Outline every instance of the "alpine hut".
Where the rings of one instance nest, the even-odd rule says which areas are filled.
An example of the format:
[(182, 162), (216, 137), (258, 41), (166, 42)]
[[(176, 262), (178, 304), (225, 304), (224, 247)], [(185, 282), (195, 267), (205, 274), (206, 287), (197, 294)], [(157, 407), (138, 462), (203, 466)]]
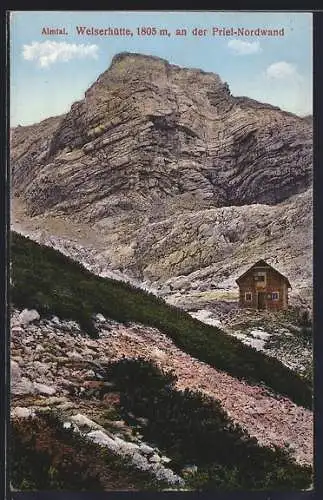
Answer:
[(239, 287), (239, 307), (243, 307), (257, 309), (280, 310), (284, 310), (288, 308), (288, 289), (292, 287), (287, 277), (286, 277), (263, 260), (259, 260), (236, 280)]

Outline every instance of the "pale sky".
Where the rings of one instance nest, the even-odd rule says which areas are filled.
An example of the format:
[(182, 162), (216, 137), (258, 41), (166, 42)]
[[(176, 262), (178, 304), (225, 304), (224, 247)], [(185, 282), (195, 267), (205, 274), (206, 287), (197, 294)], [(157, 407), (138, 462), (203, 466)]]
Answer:
[[(60, 12), (39, 11), (11, 12), (10, 36), (11, 42), (10, 62), (11, 82), (11, 126), (33, 124), (45, 118), (67, 112), (75, 101), (82, 99), (86, 90), (109, 66), (114, 55), (124, 51), (159, 56), (178, 66), (199, 68), (219, 74), (222, 80), (228, 83), (232, 94), (236, 96), (246, 96), (275, 105), (301, 116), (312, 113), (312, 82), (313, 78), (312, 45), (312, 13), (216, 12), (205, 11), (159, 12), (64, 11)], [(77, 28), (82, 26), (92, 28), (128, 28), (134, 36), (97, 36), (77, 34)], [(243, 30), (257, 30), (257, 28), (283, 30), (284, 36), (252, 36)], [(44, 27), (53, 28), (65, 28), (67, 34), (61, 35), (41, 34)], [(141, 27), (155, 27), (157, 35), (139, 35), (136, 30)], [(194, 36), (191, 31), (195, 28), (207, 30), (206, 36)], [(187, 35), (176, 35), (176, 29), (187, 29)], [(219, 34), (223, 27), (231, 31), (226, 37)], [(159, 35), (159, 29), (167, 29), (171, 36)], [(216, 36), (212, 36), (213, 28), (217, 29)]]

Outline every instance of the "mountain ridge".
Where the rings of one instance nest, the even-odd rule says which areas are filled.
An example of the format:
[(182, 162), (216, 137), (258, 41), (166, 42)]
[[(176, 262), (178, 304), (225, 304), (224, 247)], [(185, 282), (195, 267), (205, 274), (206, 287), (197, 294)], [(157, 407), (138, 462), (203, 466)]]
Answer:
[[(138, 208), (138, 202), (143, 202), (144, 194), (152, 191), (159, 201), (168, 196), (175, 197), (183, 192), (201, 193), (204, 199), (209, 199), (209, 206), (224, 206), (259, 202), (272, 204), (303, 190), (310, 185), (311, 172), (306, 162), (310, 163), (310, 126), (295, 115), (288, 115), (277, 108), (250, 99), (232, 97), (227, 85), (216, 74), (204, 73), (167, 64), (166, 60), (130, 54), (117, 55), (108, 70), (103, 73), (85, 93), (85, 99), (74, 103), (68, 113), (60, 118), (59, 127), (52, 134), (44, 154), (34, 151), (34, 161), (39, 162), (40, 173), (46, 169), (46, 162), (52, 159), (61, 169), (68, 161), (63, 152), (70, 153), (76, 148), (79, 156), (90, 170), (91, 160), (101, 161), (100, 175), (109, 170), (110, 177), (115, 174), (115, 169), (121, 167), (131, 173), (133, 183), (126, 187), (129, 199), (134, 189), (139, 201), (132, 204), (134, 209)], [(270, 174), (266, 169), (266, 161), (274, 171), (273, 183), (279, 182), (279, 192), (264, 186), (253, 164), (259, 166), (260, 158), (263, 163), (261, 170), (266, 180)], [(282, 165), (277, 169), (272, 154), (285, 148), (288, 137), (288, 154), (295, 163), (293, 168)], [(148, 166), (144, 156), (156, 167), (153, 171), (154, 186), (145, 183), (142, 177)], [(54, 208), (67, 198), (62, 188), (51, 205), (48, 200), (44, 208)], [(288, 136), (284, 142), (274, 136), (279, 132), (275, 126), (277, 119), (281, 121)], [(175, 189), (171, 188), (162, 177), (163, 170), (175, 184)], [(36, 209), (32, 191), (25, 193), (28, 202)], [(178, 175), (178, 171), (190, 177), (189, 182), (181, 183)], [(298, 126), (298, 132), (304, 136), (297, 138), (291, 128)], [(14, 189), (19, 192), (19, 184), (13, 175)], [(128, 151), (128, 156), (120, 152), (121, 143)], [(292, 164), (285, 153), (283, 158), (285, 163)], [(287, 188), (282, 174), (288, 177), (289, 182)], [(104, 196), (109, 198), (114, 193), (105, 192)], [(247, 186), (243, 190), (237, 180)], [(257, 115), (259, 105), (263, 115)], [(253, 175), (257, 184), (253, 189)], [(271, 116), (265, 117), (264, 108)], [(137, 134), (142, 135), (143, 141), (139, 140)], [(79, 163), (74, 160), (74, 170)], [(130, 123), (135, 130), (129, 130)], [(301, 152), (302, 158), (296, 161)], [(248, 194), (247, 185), (252, 193)], [(100, 211), (96, 217), (101, 218)]]

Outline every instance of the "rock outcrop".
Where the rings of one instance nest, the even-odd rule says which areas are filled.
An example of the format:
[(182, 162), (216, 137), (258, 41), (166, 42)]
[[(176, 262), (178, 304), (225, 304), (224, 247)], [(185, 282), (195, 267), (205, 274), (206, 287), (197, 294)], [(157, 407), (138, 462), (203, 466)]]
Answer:
[[(13, 157), (13, 187), (16, 194), (24, 193), (31, 213), (40, 213), (49, 209), (71, 213), (79, 212), (79, 217), (96, 220), (125, 211), (149, 209), (154, 214), (153, 206), (161, 208), (170, 204), (173, 209), (181, 202), (190, 209), (192, 201), (200, 208), (260, 203), (275, 204), (309, 187), (311, 180), (311, 153), (312, 147), (311, 128), (307, 121), (272, 106), (248, 99), (232, 97), (228, 87), (216, 74), (174, 66), (162, 59), (133, 54), (120, 54), (114, 58), (110, 67), (86, 92), (84, 100), (73, 104), (69, 112), (60, 119), (42, 121), (35, 132), (35, 141), (22, 140), (22, 136), (28, 135), (36, 128), (18, 128), (13, 131), (12, 145)], [(38, 129), (42, 129), (43, 139), (39, 140)]]

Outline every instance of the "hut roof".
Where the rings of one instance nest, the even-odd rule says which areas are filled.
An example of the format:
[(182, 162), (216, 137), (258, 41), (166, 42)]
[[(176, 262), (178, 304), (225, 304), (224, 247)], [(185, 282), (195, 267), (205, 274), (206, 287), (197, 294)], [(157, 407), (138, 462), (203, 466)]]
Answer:
[(260, 267), (264, 267), (269, 268), (276, 272), (286, 283), (289, 288), (292, 288), (290, 283), (287, 277), (285, 276), (272, 266), (269, 264), (264, 260), (259, 260), (249, 268), (240, 276), (236, 279), (236, 283), (239, 284), (239, 283), (253, 268)]

